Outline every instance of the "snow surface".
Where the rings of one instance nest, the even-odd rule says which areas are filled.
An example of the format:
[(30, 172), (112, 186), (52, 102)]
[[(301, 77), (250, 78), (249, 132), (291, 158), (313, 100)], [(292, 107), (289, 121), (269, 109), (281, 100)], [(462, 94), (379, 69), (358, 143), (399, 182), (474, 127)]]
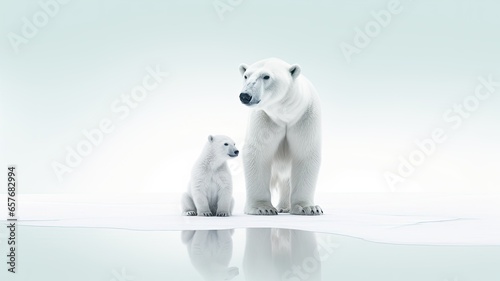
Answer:
[[(326, 213), (321, 216), (294, 216), (286, 214), (275, 216), (250, 216), (242, 214), (244, 200), (237, 200), (234, 216), (226, 218), (207, 217), (180, 217), (179, 194), (159, 194), (57, 195), (20, 195), (18, 199), (19, 203), (19, 225), (36, 226), (107, 228), (139, 230), (145, 231), (231, 229), (236, 228), (286, 228), (344, 235), (381, 243), (435, 245), (500, 245), (500, 194), (455, 194), (399, 193), (357, 194), (335, 193), (322, 194), (316, 197)], [(0, 219), (6, 219), (4, 213)]]

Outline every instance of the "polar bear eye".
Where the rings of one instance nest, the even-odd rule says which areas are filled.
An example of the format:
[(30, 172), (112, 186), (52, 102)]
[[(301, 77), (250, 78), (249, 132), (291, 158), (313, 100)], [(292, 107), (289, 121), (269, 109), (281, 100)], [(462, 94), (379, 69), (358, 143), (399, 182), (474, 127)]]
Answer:
[(225, 146), (228, 146), (228, 143), (224, 143)]
[(267, 80), (271, 77), (269, 75), (265, 75), (263, 78), (265, 80)]
[(245, 74), (244, 79), (247, 79), (247, 76)]

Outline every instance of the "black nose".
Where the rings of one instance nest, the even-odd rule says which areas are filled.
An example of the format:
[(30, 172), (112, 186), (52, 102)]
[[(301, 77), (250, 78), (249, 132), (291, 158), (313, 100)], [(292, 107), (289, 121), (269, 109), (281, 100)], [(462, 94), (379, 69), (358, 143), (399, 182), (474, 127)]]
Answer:
[(233, 154), (238, 155), (239, 153), (239, 151), (237, 150), (233, 152), (235, 153)]
[(249, 94), (245, 93), (241, 93), (239, 97), (241, 102), (244, 104), (248, 104), (251, 100), (252, 98)]

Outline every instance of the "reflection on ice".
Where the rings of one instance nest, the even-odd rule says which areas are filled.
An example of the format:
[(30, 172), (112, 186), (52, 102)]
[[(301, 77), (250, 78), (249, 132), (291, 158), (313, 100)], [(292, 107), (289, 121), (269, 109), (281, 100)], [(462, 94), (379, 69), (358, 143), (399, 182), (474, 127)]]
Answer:
[(246, 280), (257, 280), (261, 281), (272, 280), (288, 280), (292, 281), (307, 280), (321, 280), (321, 256), (317, 244), (316, 238), (314, 233), (300, 230), (280, 229), (257, 229), (246, 229), (246, 244), (243, 263), (243, 269)]
[[(298, 230), (270, 228), (255, 228), (246, 230), (246, 241), (243, 262), (243, 267), (245, 280), (265, 281), (288, 280), (292, 281), (307, 280), (321, 280), (321, 263), (331, 255), (336, 247), (336, 244), (323, 241), (318, 245), (315, 234), (316, 233)], [(229, 267), (233, 249), (232, 236), (234, 230), (200, 230), (196, 231), (182, 231), (182, 240), (187, 247), (191, 263), (196, 270), (206, 280), (231, 280), (240, 273), (237, 267)]]
[[(180, 231), (139, 231), (101, 228), (37, 227), (20, 225), (18, 231), (19, 250), (16, 254), (20, 261), (16, 281), (49, 280), (63, 280), (82, 281), (97, 280), (108, 281), (113, 279), (125, 281), (170, 280), (182, 281), (213, 280), (274, 280), (331, 280), (354, 281), (362, 280), (385, 281), (397, 280), (414, 281), (487, 281), (500, 280), (498, 264), (500, 257), (500, 246), (449, 246), (405, 245), (377, 243), (347, 236), (286, 229), (242, 229), (230, 230), (208, 230)], [(0, 280), (12, 280), (5, 267), (0, 272)], [(0, 242), (0, 256), (6, 256), (6, 239)]]
[(233, 246), (232, 237), (234, 230), (199, 230), (195, 231), (182, 231), (181, 235), (183, 243), (187, 245), (188, 253), (192, 264), (205, 280), (231, 280), (240, 273), (237, 267), (229, 267), (229, 265), (232, 255)]

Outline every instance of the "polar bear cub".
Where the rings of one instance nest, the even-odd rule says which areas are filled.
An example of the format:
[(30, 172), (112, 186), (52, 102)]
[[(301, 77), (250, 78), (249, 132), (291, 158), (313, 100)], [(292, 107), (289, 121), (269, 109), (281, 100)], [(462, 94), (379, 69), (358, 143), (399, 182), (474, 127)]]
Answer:
[[(239, 95), (240, 102), (252, 109), (250, 116), (242, 158), (244, 166), (247, 195), (245, 213), (255, 215), (275, 215), (279, 212), (290, 213), (296, 215), (321, 215), (324, 211), (313, 202), (321, 159), (321, 119), (320, 100), (313, 85), (301, 72), (300, 66), (295, 64), (291, 65), (279, 59), (272, 58), (259, 61), (249, 66), (245, 64), (240, 65), (240, 71), (243, 77), (243, 87)], [(271, 202), (271, 189), (277, 189), (280, 196), (279, 202), (275, 209)]]
[(191, 176), (187, 192), (183, 194), (182, 201), (182, 209), (183, 215), (192, 216), (230, 216), (234, 205), (234, 200), (232, 196), (232, 177), (226, 161), (231, 158), (237, 157), (239, 153), (232, 138), (222, 135), (218, 135), (214, 136), (210, 135), (206, 144), (200, 156), (192, 169)]

